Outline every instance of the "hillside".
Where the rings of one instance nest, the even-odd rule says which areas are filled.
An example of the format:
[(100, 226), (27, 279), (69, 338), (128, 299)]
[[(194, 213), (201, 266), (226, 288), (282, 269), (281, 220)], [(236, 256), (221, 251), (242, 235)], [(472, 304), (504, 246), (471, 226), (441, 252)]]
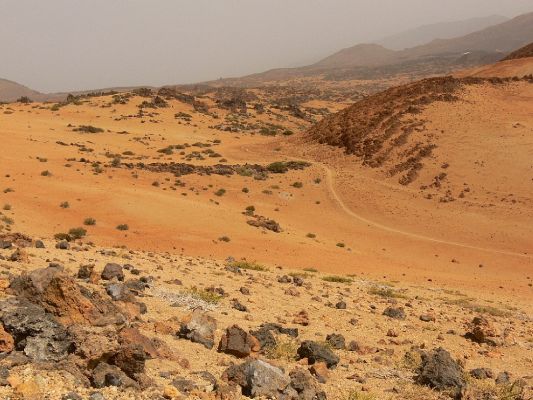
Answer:
[(344, 49), (310, 66), (309, 69), (326, 69), (345, 68), (359, 66), (365, 66), (380, 65), (388, 63), (394, 60), (395, 51), (387, 49), (385, 47), (375, 44), (360, 44), (350, 48)]
[(517, 50), (508, 55), (503, 61), (510, 60), (533, 57), (533, 42)]
[(457, 38), (442, 40), (436, 40), (424, 45), (405, 50), (402, 54), (402, 58), (407, 58), (452, 53), (477, 52), (500, 53), (508, 53), (529, 43), (533, 40), (533, 11), (532, 13), (524, 14), (503, 23)]
[(466, 35), (486, 28), (490, 26), (500, 24), (508, 20), (508, 18), (498, 15), (491, 15), (493, 16), (474, 18), (458, 21), (444, 22), (422, 26), (399, 33), (385, 38), (377, 42), (379, 44), (387, 48), (395, 50), (401, 50), (425, 44), (436, 39), (449, 39)]
[(26, 96), (32, 99), (36, 98), (40, 98), (41, 93), (37, 92), (15, 82), (3, 79), (0, 79), (0, 101), (9, 102), (14, 101), (24, 96)]
[(290, 79), (317, 77), (327, 81), (341, 81), (401, 79), (415, 80), (430, 76), (444, 75), (455, 71), (493, 63), (501, 59), (507, 54), (533, 41), (533, 13), (528, 13), (496, 25), (452, 39), (437, 39), (422, 45), (397, 51), (388, 49), (378, 44), (359, 44), (335, 53), (314, 64), (305, 67), (276, 69), (240, 78), (223, 80), (224, 84), (251, 86), (266, 82), (277, 82)]

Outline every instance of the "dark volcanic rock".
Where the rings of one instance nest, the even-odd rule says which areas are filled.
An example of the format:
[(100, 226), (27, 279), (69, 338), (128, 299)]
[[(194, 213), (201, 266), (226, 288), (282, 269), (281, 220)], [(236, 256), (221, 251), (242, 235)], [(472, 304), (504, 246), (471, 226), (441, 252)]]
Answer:
[(313, 341), (308, 340), (303, 342), (297, 351), (298, 359), (308, 358), (310, 365), (320, 361), (325, 362), (328, 368), (335, 368), (339, 361), (339, 357), (333, 353), (330, 349), (318, 343)]
[(4, 301), (0, 302), (0, 318), (6, 331), (13, 337), (16, 349), (22, 351), (31, 359), (37, 361), (58, 361), (66, 358), (71, 348), (72, 342), (68, 334), (61, 324), (51, 315), (47, 313), (43, 308), (24, 299), (9, 299)]
[(388, 307), (383, 311), (383, 315), (393, 319), (404, 320), (406, 319), (406, 315), (404, 310), (405, 309), (401, 308)]
[(449, 391), (454, 399), (462, 399), (464, 390), (466, 387), (466, 382), (463, 376), (463, 368), (454, 360), (453, 360), (448, 352), (441, 348), (428, 352), (421, 353), (422, 361), (416, 377), (416, 382), (422, 385), (428, 386), (438, 391)]

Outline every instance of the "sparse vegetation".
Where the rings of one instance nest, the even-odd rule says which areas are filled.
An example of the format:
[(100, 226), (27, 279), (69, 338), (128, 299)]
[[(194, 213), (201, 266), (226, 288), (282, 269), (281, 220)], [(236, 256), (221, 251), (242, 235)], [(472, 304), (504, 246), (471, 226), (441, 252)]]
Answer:
[(115, 228), (120, 231), (125, 231), (129, 230), (129, 226), (126, 224), (120, 224)]
[(83, 133), (90, 133), (92, 134), (97, 133), (101, 133), (105, 131), (101, 128), (96, 127), (89, 125), (81, 125), (73, 129), (73, 131)]
[(351, 278), (347, 277), (331, 275), (332, 276), (326, 276), (322, 277), (322, 280), (333, 283), (340, 283), (349, 284), (353, 282), (353, 281)]
[(87, 230), (81, 227), (76, 227), (78, 228), (73, 228), (69, 230), (68, 234), (72, 239), (77, 240), (82, 238), (86, 236), (87, 232)]
[(237, 268), (245, 270), (259, 271), (263, 272), (268, 271), (268, 268), (262, 265), (255, 262), (241, 261), (234, 261), (228, 264), (229, 267)]
[(93, 218), (89, 217), (84, 220), (84, 225), (91, 226), (97, 225), (96, 224), (96, 220)]

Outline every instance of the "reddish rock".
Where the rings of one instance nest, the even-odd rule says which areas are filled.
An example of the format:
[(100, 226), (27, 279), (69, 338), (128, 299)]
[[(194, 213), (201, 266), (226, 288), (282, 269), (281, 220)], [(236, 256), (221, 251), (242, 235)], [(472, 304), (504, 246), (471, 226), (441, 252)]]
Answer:
[(234, 325), (231, 327), (227, 328), (219, 343), (218, 351), (228, 354), (231, 354), (237, 357), (242, 358), (255, 354), (260, 350), (261, 346), (257, 338), (248, 333), (238, 326)]
[(0, 353), (9, 353), (14, 350), (14, 340), (12, 336), (7, 332), (5, 330), (1, 323), (0, 326)]

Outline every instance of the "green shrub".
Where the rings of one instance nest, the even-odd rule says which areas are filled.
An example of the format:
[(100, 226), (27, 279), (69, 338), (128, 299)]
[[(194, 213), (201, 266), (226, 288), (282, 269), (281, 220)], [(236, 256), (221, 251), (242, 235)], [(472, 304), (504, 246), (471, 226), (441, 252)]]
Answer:
[(84, 220), (84, 225), (91, 226), (97, 225), (96, 224), (96, 220), (93, 218), (89, 217)]
[(71, 237), (71, 238), (75, 240), (80, 239), (86, 236), (87, 232), (87, 230), (81, 227), (77, 227), (79, 228), (74, 228), (70, 229), (68, 233)]
[(115, 228), (120, 231), (125, 231), (129, 230), (129, 226), (126, 224), (120, 224)]

